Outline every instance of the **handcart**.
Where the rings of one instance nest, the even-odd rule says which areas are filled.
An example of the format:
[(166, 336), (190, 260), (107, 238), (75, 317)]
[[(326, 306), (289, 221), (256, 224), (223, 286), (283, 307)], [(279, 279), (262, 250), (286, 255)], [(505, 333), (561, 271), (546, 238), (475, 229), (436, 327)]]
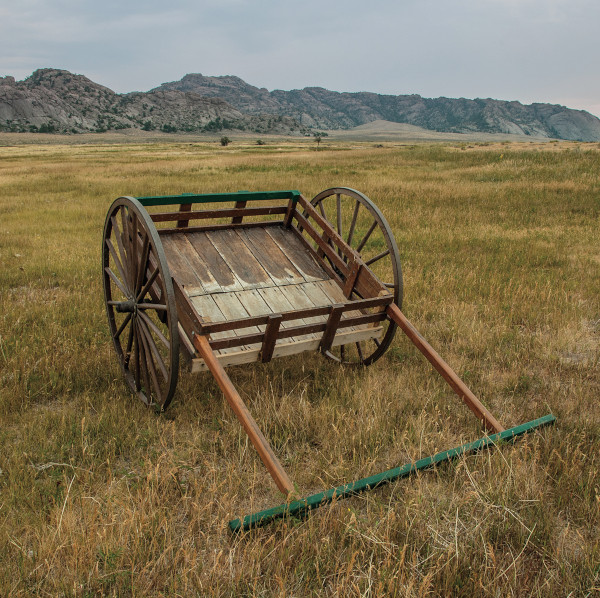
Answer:
[[(178, 377), (180, 353), (194, 372), (210, 371), (276, 484), (288, 500), (278, 507), (229, 522), (232, 530), (247, 529), (285, 515), (305, 513), (332, 500), (366, 490), (432, 465), (519, 435), (554, 421), (552, 414), (506, 431), (502, 426), (407, 319), (402, 311), (403, 281), (397, 245), (386, 219), (370, 198), (352, 189), (337, 187), (320, 192), (310, 202), (297, 190), (176, 195), (172, 196), (121, 197), (112, 203), (105, 222), (102, 250), (104, 293), (111, 335), (124, 377), (131, 390), (146, 404), (164, 410), (174, 395)], [(315, 351), (338, 363), (369, 366), (385, 354), (399, 326), (482, 423), (489, 435), (477, 441), (401, 467), (309, 497), (297, 499), (292, 482), (228, 376), (225, 367)]]

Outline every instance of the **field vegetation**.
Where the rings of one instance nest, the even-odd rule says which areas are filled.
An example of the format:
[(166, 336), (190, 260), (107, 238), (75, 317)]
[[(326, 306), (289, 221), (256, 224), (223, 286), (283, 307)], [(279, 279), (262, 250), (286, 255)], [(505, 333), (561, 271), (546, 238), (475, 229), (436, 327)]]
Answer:
[[(0, 595), (5, 596), (544, 596), (594, 596), (600, 592), (600, 151), (598, 144), (371, 144), (326, 140), (317, 148), (312, 139), (257, 145), (254, 138), (234, 144), (173, 142), (0, 147)], [(104, 214), (117, 196), (298, 188), (308, 197), (337, 184), (361, 190), (375, 201), (389, 220), (399, 246), (405, 282), (404, 312), (506, 428), (552, 413), (558, 422), (514, 443), (468, 457), (319, 510), (306, 519), (290, 519), (234, 536), (227, 529), (229, 519), (282, 503), (280, 495), (209, 374), (182, 374), (174, 402), (164, 415), (149, 410), (127, 392), (110, 340), (102, 294), (100, 255)], [(302, 495), (318, 492), (482, 437), (480, 424), (400, 332), (386, 355), (369, 369), (344, 369), (313, 353), (230, 369), (229, 374)]]

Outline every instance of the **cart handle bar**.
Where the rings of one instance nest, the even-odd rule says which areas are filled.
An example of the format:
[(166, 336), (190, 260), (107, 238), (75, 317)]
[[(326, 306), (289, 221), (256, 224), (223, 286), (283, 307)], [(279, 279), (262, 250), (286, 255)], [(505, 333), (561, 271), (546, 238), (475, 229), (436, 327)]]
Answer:
[(431, 467), (439, 463), (456, 459), (460, 456), (470, 454), (494, 446), (501, 441), (510, 441), (537, 428), (555, 423), (556, 418), (552, 415), (548, 415), (532, 421), (480, 439), (475, 441), (393, 469), (313, 495), (238, 519), (229, 522), (229, 526), (232, 532), (244, 531), (267, 524), (276, 519), (288, 516), (299, 517), (334, 500), (345, 498), (413, 474), (420, 470)]

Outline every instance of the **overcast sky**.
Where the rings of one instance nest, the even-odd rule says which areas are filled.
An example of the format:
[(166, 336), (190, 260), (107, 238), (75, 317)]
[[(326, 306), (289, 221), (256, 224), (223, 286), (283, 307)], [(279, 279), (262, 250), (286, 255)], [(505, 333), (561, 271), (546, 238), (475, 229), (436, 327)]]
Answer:
[(419, 94), (425, 97), (466, 97), (556, 103), (600, 114), (600, 0), (589, 0), (137, 0), (0, 0), (0, 74), (23, 79), (40, 67), (55, 67), (81, 74), (118, 92), (145, 91), (193, 72), (209, 75), (237, 75), (251, 84), (271, 90), (319, 86), (338, 91), (370, 91), (389, 94)]

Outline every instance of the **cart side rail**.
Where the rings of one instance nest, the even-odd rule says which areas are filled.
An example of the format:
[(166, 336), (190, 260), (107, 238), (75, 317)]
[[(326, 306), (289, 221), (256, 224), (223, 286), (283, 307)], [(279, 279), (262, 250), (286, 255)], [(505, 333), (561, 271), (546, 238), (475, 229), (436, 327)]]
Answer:
[[(377, 323), (387, 319), (387, 308), (394, 299), (390, 295), (367, 300), (351, 301), (334, 305), (233, 320), (225, 322), (203, 322), (183, 288), (174, 280), (175, 295), (178, 309), (179, 319), (188, 336), (207, 336), (220, 332), (241, 330), (256, 326), (265, 326), (264, 331), (217, 339), (210, 339), (210, 345), (213, 350), (228, 349), (257, 344), (262, 344), (262, 361), (269, 361), (276, 342), (285, 339), (312, 334), (323, 334), (319, 345), (322, 351), (329, 351), (337, 330)], [(302, 323), (281, 328), (281, 322), (292, 322), (314, 316), (327, 316), (321, 323)], [(368, 329), (369, 334), (375, 333), (376, 329)]]
[(291, 227), (303, 244), (319, 262), (326, 271), (338, 284), (347, 298), (351, 298), (353, 294), (363, 298), (375, 297), (390, 294), (390, 289), (385, 286), (369, 268), (369, 262), (364, 262), (358, 252), (350, 246), (322, 215), (301, 194), (294, 210), (290, 212), (290, 218), (293, 223)]
[(301, 195), (299, 191), (295, 190), (281, 190), (277, 191), (254, 192), (246, 191), (242, 191), (227, 193), (216, 193), (202, 194), (186, 193), (178, 195), (147, 196), (135, 197), (144, 207), (152, 207), (166, 205), (214, 203), (237, 201), (266, 201), (282, 199), (291, 200), (296, 203)]
[[(298, 190), (280, 190), (276, 191), (242, 191), (227, 193), (212, 193), (202, 194), (186, 193), (178, 195), (144, 196), (136, 198), (145, 208), (166, 207), (166, 211), (151, 213), (152, 222), (165, 224), (173, 222), (173, 226), (159, 229), (159, 234), (169, 234), (181, 232), (195, 232), (262, 225), (289, 225), (298, 200), (302, 196)], [(255, 207), (248, 207), (249, 202), (271, 202), (284, 200), (280, 205), (271, 205)], [(212, 224), (190, 227), (190, 221), (211, 220)], [(233, 203), (232, 207), (215, 209), (213, 204), (225, 204)], [(271, 217), (281, 214), (281, 219), (275, 220)], [(178, 209), (167, 210), (169, 206), (174, 207), (178, 205)], [(256, 217), (267, 217), (260, 221), (256, 221)], [(201, 209), (192, 208), (199, 205)]]

